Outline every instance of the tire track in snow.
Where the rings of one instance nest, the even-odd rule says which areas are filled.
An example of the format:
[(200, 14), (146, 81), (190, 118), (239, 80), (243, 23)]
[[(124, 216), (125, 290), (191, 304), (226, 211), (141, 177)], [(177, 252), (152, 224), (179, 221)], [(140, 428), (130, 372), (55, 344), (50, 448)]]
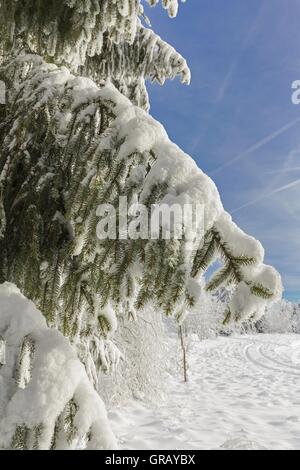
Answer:
[[(289, 369), (297, 370), (299, 373), (298, 375), (300, 376), (300, 367), (298, 367), (294, 365), (285, 363), (277, 360), (277, 359), (269, 357), (263, 350), (263, 345), (261, 345), (259, 349), (260, 350), (260, 354), (266, 359), (282, 367), (291, 368)], [(276, 354), (275, 351), (274, 354)]]
[[(299, 372), (298, 374), (289, 370), (281, 369), (268, 365), (264, 362), (260, 362), (258, 358), (253, 358), (253, 355), (250, 354), (251, 348), (256, 345), (252, 342), (244, 347), (244, 354), (247, 359), (253, 364), (254, 364), (266, 370), (274, 371), (280, 373), (284, 373), (288, 375), (292, 375), (298, 377), (300, 377), (300, 371), (298, 368)], [(265, 355), (262, 353), (261, 348), (262, 350), (262, 345), (261, 345), (256, 348), (256, 352), (264, 359), (268, 359), (270, 362), (277, 363), (277, 362), (269, 358)]]

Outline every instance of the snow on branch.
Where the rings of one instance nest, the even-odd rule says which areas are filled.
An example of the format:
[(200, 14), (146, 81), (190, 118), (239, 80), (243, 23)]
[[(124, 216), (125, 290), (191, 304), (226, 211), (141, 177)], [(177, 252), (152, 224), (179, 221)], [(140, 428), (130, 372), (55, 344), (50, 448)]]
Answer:
[[(71, 69), (76, 71), (79, 66), (83, 66), (88, 57), (104, 54), (107, 60), (113, 61), (113, 57), (106, 54), (107, 44), (111, 49), (113, 43), (118, 45), (133, 44), (142, 24), (140, 18), (145, 16), (141, 0), (52, 0), (51, 2), (32, 0), (25, 2), (18, 0), (0, 0), (0, 26), (1, 30), (0, 47), (4, 54), (8, 45), (15, 47), (21, 47), (41, 55), (55, 58), (55, 62), (68, 64)], [(162, 5), (169, 13), (171, 17), (176, 16), (178, 8), (178, 0), (162, 0)], [(146, 0), (153, 6), (159, 1)]]
[[(142, 26), (143, 6), (139, 0), (63, 0), (55, 0), (51, 2), (38, 2), (34, 0), (27, 2), (0, 0), (0, 64), (4, 61), (9, 50), (11, 55), (26, 51), (28, 53), (37, 53), (44, 57), (50, 57), (58, 65), (66, 65), (72, 72), (77, 72), (80, 66), (82, 74), (90, 77), (99, 84), (104, 80), (111, 80), (115, 86), (135, 104), (149, 111), (149, 102), (145, 82), (146, 78), (163, 84), (167, 80), (179, 76), (182, 82), (188, 84), (190, 80), (190, 71), (185, 60), (174, 48), (164, 41), (149, 28)], [(163, 0), (162, 5), (173, 17), (177, 11), (178, 2), (173, 0)], [(149, 1), (153, 7), (158, 2)]]
[(0, 286), (0, 357), (0, 448), (21, 450), (36, 449), (73, 449), (77, 448), (106, 449), (116, 448), (116, 442), (110, 427), (103, 402), (90, 383), (83, 366), (78, 359), (68, 340), (59, 332), (47, 327), (45, 319), (31, 301), (27, 300), (13, 284), (5, 283)]
[[(179, 2), (179, 0), (161, 0), (161, 2), (164, 9), (166, 9), (168, 12), (170, 17), (176, 17), (178, 12)], [(156, 6), (160, 1), (160, 0), (146, 0), (149, 4), (151, 6)], [(181, 0), (183, 4), (186, 0)]]
[(164, 41), (150, 29), (141, 26), (137, 28), (137, 33), (132, 44), (126, 43), (116, 44), (105, 37), (101, 53), (86, 58), (84, 70), (85, 74), (99, 83), (108, 77), (117, 88), (135, 104), (147, 110), (149, 109), (149, 105), (148, 96), (145, 84), (146, 79), (163, 85), (167, 79), (174, 79), (178, 76), (183, 84), (189, 84), (191, 79), (191, 73), (186, 61), (174, 48)]

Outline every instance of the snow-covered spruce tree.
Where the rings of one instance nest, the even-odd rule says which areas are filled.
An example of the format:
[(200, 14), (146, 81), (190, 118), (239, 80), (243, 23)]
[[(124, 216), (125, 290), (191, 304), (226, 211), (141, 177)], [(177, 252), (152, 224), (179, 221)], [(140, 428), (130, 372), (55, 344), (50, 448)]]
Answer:
[[(197, 167), (194, 161), (170, 141), (162, 126), (149, 116), (145, 79), (163, 81), (179, 75), (185, 83), (189, 81), (189, 71), (185, 61), (175, 50), (142, 25), (143, 8), (140, 0), (32, 0), (28, 2), (0, 0), (1, 56), (0, 80), (6, 82), (7, 104), (1, 111), (0, 138), (0, 282), (9, 281), (14, 283), (33, 301), (46, 317), (48, 325), (61, 331), (76, 347), (90, 379), (97, 386), (99, 368), (109, 371), (122, 355), (111, 340), (119, 316), (136, 317), (138, 311), (150, 303), (167, 314), (181, 318), (195, 303), (199, 288), (197, 279), (217, 257), (221, 257), (225, 264), (206, 285), (210, 292), (229, 282), (237, 286), (228, 308), (225, 321), (259, 316), (267, 303), (281, 296), (281, 279), (274, 269), (263, 264), (264, 253), (260, 243), (243, 233), (224, 210), (214, 183)], [(96, 235), (98, 205), (110, 203), (117, 208), (120, 196), (126, 196), (130, 202), (139, 202), (150, 208), (154, 204), (201, 204), (204, 208), (204, 235), (200, 240), (188, 224), (184, 224), (184, 238), (171, 240), (132, 239), (99, 240)], [(176, 14), (178, 0), (162, 0), (172, 17)], [(124, 214), (118, 212), (118, 225)], [(152, 6), (160, 1), (147, 0)]]
[[(185, 60), (168, 44), (160, 39), (151, 29), (142, 27), (140, 17), (147, 21), (141, 0), (31, 0), (25, 3), (20, 1), (1, 0), (0, 5), (1, 10), (0, 25), (1, 34), (0, 49), (3, 58), (8, 58), (12, 52), (21, 48), (39, 54), (47, 61), (65, 65), (73, 72), (78, 72), (101, 83), (109, 78), (115, 86), (135, 104), (148, 110), (148, 97), (145, 85), (145, 78), (162, 83), (167, 79), (179, 75), (183, 83), (190, 83), (190, 73)], [(162, 4), (172, 17), (177, 16), (178, 0), (162, 0)], [(145, 0), (154, 7), (160, 0)]]

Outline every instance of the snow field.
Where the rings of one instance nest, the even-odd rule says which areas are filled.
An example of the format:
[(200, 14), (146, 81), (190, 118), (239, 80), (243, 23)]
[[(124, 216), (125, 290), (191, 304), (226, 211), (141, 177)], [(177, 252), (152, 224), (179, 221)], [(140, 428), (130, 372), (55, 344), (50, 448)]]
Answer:
[(254, 335), (193, 342), (189, 352), (189, 381), (186, 385), (180, 377), (168, 376), (165, 401), (158, 406), (152, 407), (133, 400), (124, 407), (110, 413), (111, 422), (122, 449), (187, 449), (300, 450), (300, 338), (296, 335)]

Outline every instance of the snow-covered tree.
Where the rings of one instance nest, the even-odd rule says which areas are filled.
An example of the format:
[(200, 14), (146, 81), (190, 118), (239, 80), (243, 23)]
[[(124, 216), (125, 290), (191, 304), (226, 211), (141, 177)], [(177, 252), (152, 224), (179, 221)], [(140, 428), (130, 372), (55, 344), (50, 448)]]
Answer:
[(298, 304), (294, 304), (291, 302), (283, 299), (267, 307), (264, 315), (261, 319), (256, 325), (258, 332), (269, 333), (300, 333), (300, 309)]
[[(226, 264), (206, 285), (211, 291), (230, 281), (238, 285), (229, 305), (233, 316), (245, 318), (259, 312), (266, 302), (280, 296), (281, 286), (279, 276), (272, 268), (262, 264), (264, 252), (260, 244), (237, 228), (223, 208), (216, 188), (212, 181), (198, 169), (194, 161), (169, 141), (164, 129), (144, 111), (134, 106), (109, 83), (99, 88), (91, 80), (73, 76), (66, 68), (45, 63), (39, 56), (21, 55), (2, 68), (2, 77), (9, 83), (7, 113), (1, 129), (1, 191), (5, 216), (2, 220), (1, 261), (2, 280), (14, 282), (33, 300), (47, 317), (49, 325), (58, 327), (64, 334), (81, 345), (87, 340), (93, 344), (99, 335), (110, 345), (109, 335), (115, 327), (114, 312), (120, 309), (129, 316), (152, 300), (169, 315), (193, 305), (199, 288), (195, 279), (220, 255)], [(102, 203), (110, 203), (116, 208), (121, 195), (132, 198), (135, 194), (144, 205), (168, 202), (181, 204), (198, 200), (205, 206), (204, 239), (158, 240), (147, 239), (127, 240), (98, 240), (96, 233), (97, 221), (97, 207)], [(95, 357), (101, 358), (102, 340), (95, 348)]]
[[(146, 78), (163, 84), (166, 79), (180, 76), (183, 83), (190, 83), (190, 73), (185, 60), (168, 44), (162, 40), (151, 29), (143, 27), (141, 19), (148, 23), (141, 0), (53, 0), (49, 2), (42, 0), (31, 0), (27, 2), (4, 0), (0, 2), (1, 13), (0, 22), (1, 33), (0, 48), (3, 57), (10, 55), (11, 50), (24, 50), (41, 55), (48, 61), (66, 65), (72, 72), (79, 72), (94, 79), (98, 83), (109, 78), (116, 87), (136, 104), (148, 110), (149, 105), (145, 82)], [(162, 4), (172, 17), (177, 15), (178, 0), (162, 0)], [(147, 0), (148, 4), (155, 6), (160, 1), (154, 0)]]
[(189, 335), (196, 335), (200, 340), (209, 339), (217, 337), (224, 328), (223, 321), (226, 314), (226, 309), (230, 298), (229, 294), (225, 288), (222, 288), (213, 295), (205, 291), (204, 284), (204, 280), (201, 281), (201, 294), (193, 309), (186, 318), (186, 328)]
[(0, 358), (0, 449), (74, 449), (78, 448), (101, 449), (116, 448), (116, 442), (110, 427), (103, 402), (94, 389), (87, 376), (84, 367), (66, 338), (61, 333), (47, 327), (45, 319), (32, 302), (23, 297), (14, 285), (7, 283), (0, 286), (0, 336), (3, 342)]
[[(264, 252), (260, 243), (240, 230), (225, 211), (214, 183), (197, 166), (193, 160), (170, 141), (163, 127), (149, 115), (145, 79), (156, 80), (160, 83), (177, 76), (188, 83), (190, 75), (186, 62), (175, 50), (143, 25), (143, 2), (135, 0), (32, 0), (27, 2), (0, 0), (1, 56), (0, 78), (7, 87), (6, 106), (1, 108), (0, 139), (0, 282), (13, 282), (33, 301), (46, 317), (48, 326), (57, 328), (74, 344), (92, 382), (97, 385), (99, 368), (110, 371), (122, 356), (112, 339), (120, 315), (136, 318), (137, 312), (151, 304), (168, 315), (174, 315), (180, 320), (195, 303), (200, 289), (197, 280), (216, 259), (221, 257), (224, 265), (205, 286), (209, 292), (229, 283), (236, 287), (227, 309), (225, 321), (243, 319), (261, 315), (266, 304), (279, 298), (282, 290), (280, 277), (274, 269), (263, 264)], [(204, 210), (202, 238), (187, 222), (183, 221), (184, 236), (180, 239), (115, 239), (99, 240), (96, 235), (98, 222), (97, 209), (100, 204), (110, 204), (117, 208), (121, 196), (127, 197), (130, 204), (138, 202), (149, 208), (153, 205), (190, 204), (196, 211), (199, 203)], [(177, 0), (162, 0), (162, 5), (175, 17), (178, 5)], [(152, 7), (160, 1), (147, 0)], [(119, 225), (123, 214), (117, 211)]]

